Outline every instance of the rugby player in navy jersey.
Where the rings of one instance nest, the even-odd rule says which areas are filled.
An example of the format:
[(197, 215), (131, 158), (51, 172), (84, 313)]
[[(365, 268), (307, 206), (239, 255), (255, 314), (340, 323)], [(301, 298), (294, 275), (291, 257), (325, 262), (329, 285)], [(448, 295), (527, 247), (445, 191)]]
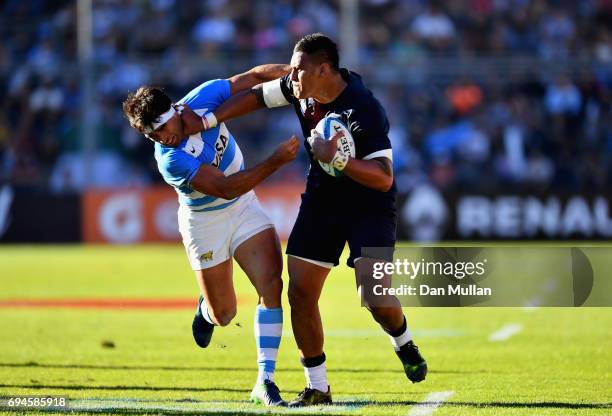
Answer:
[[(234, 96), (215, 110), (204, 115), (209, 126), (245, 114), (260, 108), (292, 105), (299, 119), (311, 162), (306, 186), (299, 213), (288, 242), (289, 297), (293, 330), (307, 378), (307, 386), (289, 406), (302, 406), (331, 403), (331, 393), (327, 380), (323, 345), (324, 337), (318, 302), (324, 283), (332, 267), (337, 264), (347, 241), (351, 252), (347, 264), (356, 269), (356, 277), (367, 275), (368, 269), (377, 258), (361, 252), (364, 247), (386, 248), (383, 260), (391, 260), (396, 238), (396, 187), (393, 176), (391, 144), (388, 135), (389, 125), (383, 108), (356, 73), (340, 67), (337, 47), (331, 39), (319, 33), (305, 36), (295, 45), (291, 61), (291, 72), (282, 78), (264, 83)], [(413, 382), (425, 380), (428, 366), (413, 342), (400, 304), (394, 297), (393, 302), (380, 305), (365, 302), (373, 317), (389, 335), (395, 351), (400, 359), (407, 377)], [(352, 133), (356, 149), (356, 158), (350, 157), (337, 148), (337, 138), (327, 141), (320, 139), (313, 130), (321, 119), (331, 113), (339, 114)], [(341, 177), (333, 177), (325, 173), (317, 161), (328, 163), (345, 174)]]
[(232, 258), (234, 258), (250, 279), (258, 294), (259, 300), (256, 310), (254, 327), (258, 356), (258, 377), (251, 394), (251, 400), (274, 406), (286, 406), (274, 381), (274, 372), (282, 331), (282, 260), (279, 241), (271, 221), (263, 211), (252, 189), (283, 165), (295, 159), (299, 146), (297, 138), (293, 137), (279, 145), (275, 152), (259, 165), (246, 169), (240, 149), (234, 138), (223, 123), (204, 130), (207, 121), (202, 115), (215, 109), (233, 94), (287, 74), (290, 68), (286, 65), (264, 65), (227, 79), (212, 80), (201, 84), (176, 103), (160, 88), (144, 86), (129, 95), (123, 105), (124, 112), (132, 126), (154, 142), (154, 153), (162, 178), (177, 191), (179, 202), (178, 221), (185, 248), (192, 268), (195, 272), (201, 295), (192, 325), (193, 337), (201, 348), (208, 347), (215, 325), (227, 326), (236, 314), (237, 303), (232, 280)]

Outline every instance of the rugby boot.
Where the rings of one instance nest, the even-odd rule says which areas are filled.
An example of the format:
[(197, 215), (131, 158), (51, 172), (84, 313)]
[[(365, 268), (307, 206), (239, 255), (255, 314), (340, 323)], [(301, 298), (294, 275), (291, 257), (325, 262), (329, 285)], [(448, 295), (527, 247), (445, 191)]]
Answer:
[(297, 397), (295, 400), (291, 401), (288, 405), (290, 407), (300, 407), (322, 405), (328, 405), (332, 404), (332, 400), (331, 391), (328, 385), (328, 392), (323, 392), (319, 390), (306, 387)]
[(209, 322), (203, 317), (200, 306), (203, 301), (203, 296), (200, 295), (197, 308), (195, 314), (192, 324), (192, 333), (195, 341), (198, 346), (202, 348), (206, 348), (209, 344), (211, 340), (214, 329), (214, 325)]
[(399, 348), (401, 349), (396, 352), (403, 365), (405, 373), (409, 380), (413, 383), (422, 382), (426, 377), (428, 369), (426, 361), (421, 355), (416, 345), (411, 340), (407, 343)]
[(267, 406), (279, 406), (284, 407), (288, 404), (281, 398), (279, 389), (273, 381), (269, 380), (264, 380), (263, 384), (256, 384), (251, 393), (250, 400), (257, 404), (263, 404)]

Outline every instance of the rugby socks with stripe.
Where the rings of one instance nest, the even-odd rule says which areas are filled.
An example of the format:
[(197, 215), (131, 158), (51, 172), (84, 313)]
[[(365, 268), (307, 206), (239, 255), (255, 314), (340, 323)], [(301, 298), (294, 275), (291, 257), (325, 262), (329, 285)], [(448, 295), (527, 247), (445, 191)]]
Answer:
[(268, 308), (258, 305), (255, 312), (254, 329), (256, 341), (258, 357), (258, 373), (257, 384), (263, 384), (264, 380), (274, 381), (274, 374), (277, 357), (282, 334), (282, 327), (283, 317), (282, 308)]
[(402, 326), (398, 330), (394, 331), (389, 331), (385, 330), (388, 334), (392, 345), (395, 351), (399, 351), (401, 348), (403, 346), (412, 340), (410, 332), (407, 326), (407, 321), (404, 315), (404, 320)]
[(326, 375), (325, 355), (323, 352), (320, 356), (308, 358), (301, 358), (302, 365), (304, 366), (304, 371), (307, 382), (309, 388), (318, 390), (325, 393), (329, 391)]

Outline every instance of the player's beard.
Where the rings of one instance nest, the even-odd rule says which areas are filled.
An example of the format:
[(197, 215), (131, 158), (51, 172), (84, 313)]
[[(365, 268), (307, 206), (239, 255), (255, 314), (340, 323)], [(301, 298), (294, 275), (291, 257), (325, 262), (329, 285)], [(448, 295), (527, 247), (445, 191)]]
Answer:
[(299, 87), (295, 85), (295, 82), (292, 87), (293, 87), (293, 93), (296, 98), (300, 99), (307, 98), (303, 96), (303, 89), (301, 88), (301, 84)]

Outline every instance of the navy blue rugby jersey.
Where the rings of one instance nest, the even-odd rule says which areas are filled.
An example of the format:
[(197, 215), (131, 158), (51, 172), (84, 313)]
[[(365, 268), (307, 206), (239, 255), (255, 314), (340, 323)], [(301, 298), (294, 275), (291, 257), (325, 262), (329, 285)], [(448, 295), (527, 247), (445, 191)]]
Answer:
[[(392, 160), (392, 148), (388, 137), (389, 125), (384, 109), (368, 88), (364, 84), (360, 75), (344, 68), (339, 71), (348, 85), (332, 103), (322, 104), (312, 98), (304, 99), (295, 99), (291, 83), (290, 74), (280, 79), (280, 88), (286, 100), (292, 105), (299, 119), (304, 137), (307, 138), (320, 120), (330, 113), (339, 114), (353, 135), (356, 151), (356, 158), (365, 160), (380, 157), (386, 157)], [(325, 173), (317, 161), (312, 158), (311, 147), (305, 139), (304, 144), (309, 153), (310, 167), (307, 180), (306, 195), (318, 195), (345, 203), (351, 201), (351, 208), (368, 207), (394, 210), (397, 190), (395, 182), (387, 192), (381, 192), (364, 186), (347, 177), (333, 177)]]

